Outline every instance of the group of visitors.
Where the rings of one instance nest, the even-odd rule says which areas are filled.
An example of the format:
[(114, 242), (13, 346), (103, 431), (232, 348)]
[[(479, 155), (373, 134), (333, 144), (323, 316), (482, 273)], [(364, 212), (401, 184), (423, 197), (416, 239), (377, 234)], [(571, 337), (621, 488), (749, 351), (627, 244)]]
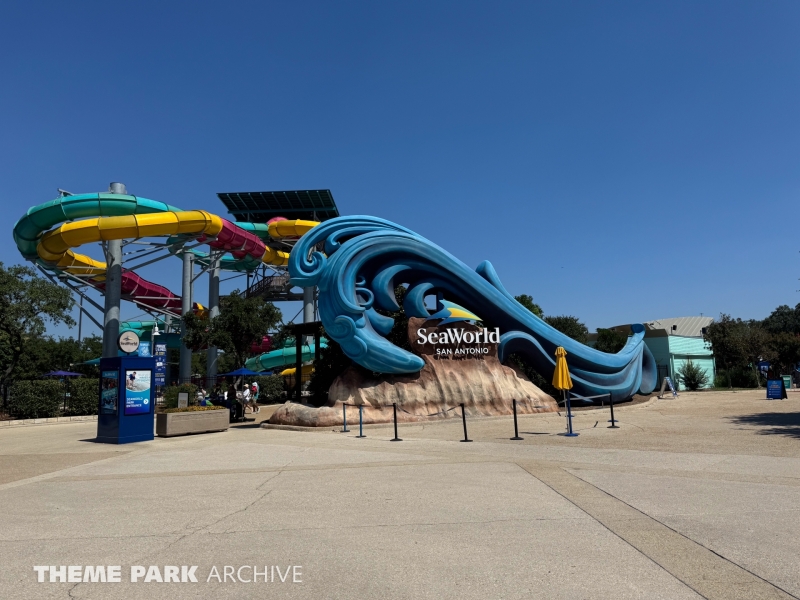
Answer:
[(260, 408), (258, 404), (259, 388), (257, 381), (250, 384), (245, 383), (241, 392), (238, 391), (232, 380), (228, 382), (227, 389), (223, 391), (223, 387), (221, 383), (217, 383), (213, 389), (209, 398), (207, 391), (201, 387), (198, 390), (196, 396), (197, 403), (202, 406), (210, 405), (216, 403), (221, 403), (228, 404), (229, 399), (240, 401), (243, 407), (244, 413), (249, 408), (252, 414), (260, 412)]

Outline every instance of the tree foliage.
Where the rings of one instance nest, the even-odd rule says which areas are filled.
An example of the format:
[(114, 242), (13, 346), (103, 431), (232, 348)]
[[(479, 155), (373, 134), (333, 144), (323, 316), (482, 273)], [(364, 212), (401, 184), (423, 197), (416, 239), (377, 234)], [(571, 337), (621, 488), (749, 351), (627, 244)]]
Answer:
[(195, 351), (211, 346), (215, 346), (225, 352), (226, 362), (232, 358), (236, 367), (242, 367), (252, 353), (250, 349), (253, 343), (260, 340), (271, 331), (274, 331), (281, 322), (282, 316), (281, 311), (271, 303), (259, 297), (245, 298), (241, 296), (239, 290), (235, 290), (231, 294), (220, 299), (220, 314), (214, 319), (201, 318), (191, 312), (184, 315), (187, 332), (184, 339), (188, 347)]
[(600, 351), (608, 353), (617, 353), (624, 347), (627, 342), (627, 336), (615, 330), (609, 329), (599, 329), (597, 331), (597, 339), (594, 348)]
[(771, 334), (788, 333), (796, 335), (800, 335), (800, 303), (793, 309), (786, 305), (778, 306), (763, 322), (763, 328)]
[[(707, 326), (703, 335), (705, 341), (710, 344), (716, 360), (722, 364), (727, 373), (734, 367), (743, 364), (746, 360), (746, 352), (743, 338), (742, 323), (741, 319), (733, 319), (729, 314), (721, 313), (719, 319), (714, 321)], [(732, 387), (732, 379), (728, 378), (731, 389)]]
[(0, 377), (5, 384), (25, 356), (25, 352), (31, 342), (44, 335), (47, 324), (65, 324), (72, 327), (75, 323), (70, 314), (74, 304), (70, 291), (38, 275), (31, 267), (19, 265), (6, 267), (0, 262)]
[(520, 294), (522, 295), (515, 296), (515, 300), (526, 308), (531, 312), (540, 318), (544, 319), (544, 313), (541, 307), (536, 303), (534, 301), (532, 296), (525, 294)]
[(80, 343), (72, 337), (56, 339), (50, 336), (34, 337), (28, 339), (23, 351), (21, 359), (11, 372), (10, 379), (17, 380), (37, 379), (47, 372), (55, 370), (60, 370), (77, 372), (89, 377), (99, 378), (99, 368), (95, 365), (85, 365), (80, 363), (100, 357), (102, 353), (102, 339), (98, 334), (83, 338)]
[(589, 331), (585, 324), (580, 321), (577, 317), (565, 315), (559, 316), (545, 316), (544, 321), (560, 332), (577, 341), (584, 344), (588, 341)]

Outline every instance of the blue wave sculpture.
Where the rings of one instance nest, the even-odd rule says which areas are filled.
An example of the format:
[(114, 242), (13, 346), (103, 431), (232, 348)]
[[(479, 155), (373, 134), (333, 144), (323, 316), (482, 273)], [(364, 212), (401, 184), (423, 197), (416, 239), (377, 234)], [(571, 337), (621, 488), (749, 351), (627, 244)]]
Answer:
[(555, 348), (565, 347), (575, 392), (584, 397), (610, 393), (615, 401), (626, 400), (636, 393), (650, 393), (656, 386), (656, 363), (644, 343), (644, 326), (634, 325), (626, 346), (616, 354), (603, 353), (573, 340), (546, 323), (520, 304), (505, 290), (490, 262), (484, 261), (474, 271), (440, 247), (410, 230), (389, 221), (369, 216), (349, 216), (332, 219), (314, 228), (300, 239), (291, 252), (289, 266), (292, 283), (302, 287), (318, 286), (319, 290), (319, 313), (327, 335), (340, 344), (347, 356), (364, 367), (375, 372), (397, 374), (418, 372), (424, 365), (422, 358), (392, 344), (386, 338), (394, 321), (374, 309), (399, 310), (393, 290), (401, 283), (409, 286), (402, 305), (408, 316), (427, 318), (431, 316), (424, 302), (425, 296), (438, 292), (480, 315), (484, 322), (501, 330), (498, 358), (502, 361), (513, 353), (520, 353), (546, 378), (551, 377), (555, 367)]

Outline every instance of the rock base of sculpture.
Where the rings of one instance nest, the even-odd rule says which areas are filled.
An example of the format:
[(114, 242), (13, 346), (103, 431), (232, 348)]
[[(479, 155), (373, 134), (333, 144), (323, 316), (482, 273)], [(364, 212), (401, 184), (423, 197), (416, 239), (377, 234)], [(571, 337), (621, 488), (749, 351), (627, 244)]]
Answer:
[[(459, 404), (464, 403), (468, 416), (499, 416), (512, 414), (512, 400), (517, 399), (517, 414), (527, 414), (558, 411), (558, 406), (555, 400), (513, 369), (502, 365), (495, 356), (487, 356), (477, 360), (442, 360), (423, 354), (425, 365), (420, 372), (409, 375), (388, 375), (376, 376), (358, 367), (349, 367), (330, 387), (328, 405), (319, 408), (297, 403), (287, 403), (281, 406), (269, 420), (270, 424), (316, 427), (341, 426), (343, 417), (342, 404), (363, 405), (363, 423), (390, 423), (393, 418), (392, 404), (397, 403), (398, 422), (422, 422), (456, 417), (460, 417)], [(347, 406), (348, 424), (358, 426), (358, 408)]]

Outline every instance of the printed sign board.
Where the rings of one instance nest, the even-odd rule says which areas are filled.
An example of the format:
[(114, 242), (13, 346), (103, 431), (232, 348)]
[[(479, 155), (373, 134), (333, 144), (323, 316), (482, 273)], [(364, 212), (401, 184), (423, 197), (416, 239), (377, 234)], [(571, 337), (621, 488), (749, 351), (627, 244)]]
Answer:
[(129, 354), (137, 351), (140, 341), (139, 336), (132, 331), (128, 330), (121, 333), (118, 339), (118, 345), (121, 350)]
[(100, 414), (107, 415), (117, 415), (118, 405), (119, 390), (118, 388), (119, 370), (108, 370), (101, 373), (101, 391)]
[(166, 374), (167, 345), (163, 343), (156, 343), (154, 347), (155, 366), (154, 377), (154, 385), (159, 386), (165, 386)]
[(663, 398), (667, 387), (668, 386), (671, 392), (673, 397), (676, 398), (679, 396), (670, 377), (665, 377), (663, 380), (658, 398)]
[(144, 357), (148, 357), (152, 356), (151, 353), (151, 342), (140, 341), (137, 351), (138, 356)]
[(178, 395), (178, 408), (184, 408), (188, 407), (188, 403), (189, 393), (187, 392), (179, 392)]
[(787, 397), (783, 379), (771, 379), (767, 381), (767, 399), (786, 399)]
[(150, 403), (152, 371), (148, 369), (144, 370), (125, 370), (125, 416), (144, 414), (148, 414), (152, 411)]

